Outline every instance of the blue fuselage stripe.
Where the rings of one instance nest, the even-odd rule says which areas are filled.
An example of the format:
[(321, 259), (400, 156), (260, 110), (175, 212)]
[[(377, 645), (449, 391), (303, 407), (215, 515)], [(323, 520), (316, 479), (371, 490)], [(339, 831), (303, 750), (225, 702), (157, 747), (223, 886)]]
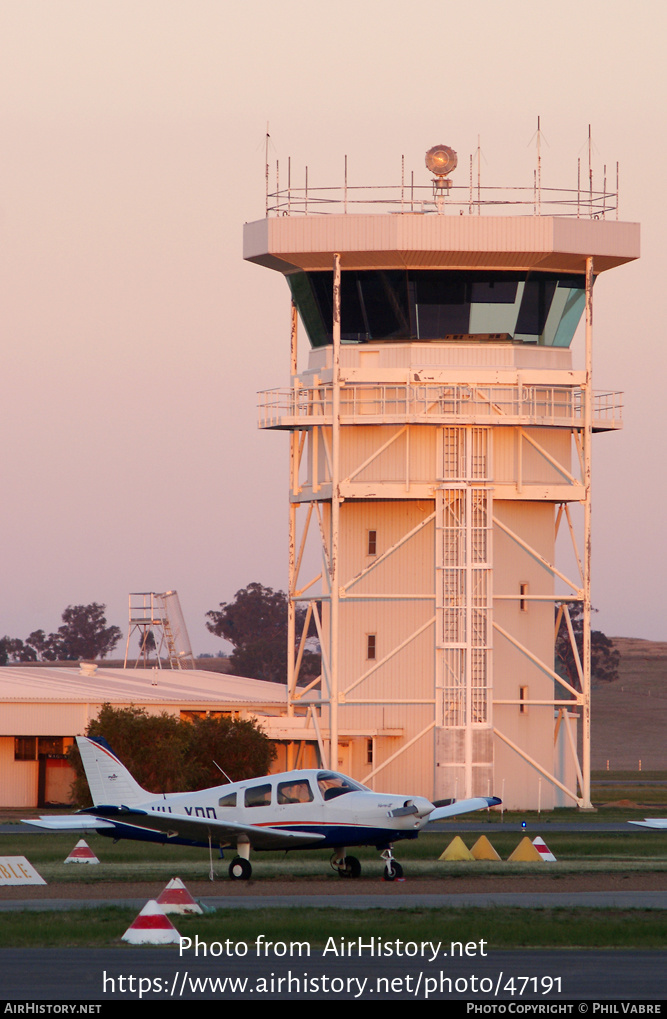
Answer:
[[(383, 845), (402, 840), (409, 840), (417, 838), (419, 832), (413, 829), (401, 830), (351, 825), (319, 824), (315, 823), (289, 826), (285, 831), (324, 836), (315, 845), (299, 846), (286, 839), (285, 845), (273, 847), (270, 851), (277, 851), (303, 849), (320, 849), (368, 845)], [(100, 829), (98, 834), (115, 839), (135, 840), (161, 844), (172, 844), (196, 847), (208, 848), (208, 841), (184, 838), (180, 836), (168, 837), (166, 833), (132, 825), (124, 824), (113, 819), (109, 819), (114, 825), (114, 829)], [(214, 845), (219, 844), (214, 835)]]

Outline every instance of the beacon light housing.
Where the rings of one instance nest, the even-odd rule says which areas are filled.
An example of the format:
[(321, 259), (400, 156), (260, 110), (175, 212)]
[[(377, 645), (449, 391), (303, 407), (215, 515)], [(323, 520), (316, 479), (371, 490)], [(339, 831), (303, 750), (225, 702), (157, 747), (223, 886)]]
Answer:
[(435, 145), (426, 152), (425, 161), (426, 168), (438, 177), (444, 177), (453, 171), (457, 166), (457, 154), (451, 147), (444, 145)]

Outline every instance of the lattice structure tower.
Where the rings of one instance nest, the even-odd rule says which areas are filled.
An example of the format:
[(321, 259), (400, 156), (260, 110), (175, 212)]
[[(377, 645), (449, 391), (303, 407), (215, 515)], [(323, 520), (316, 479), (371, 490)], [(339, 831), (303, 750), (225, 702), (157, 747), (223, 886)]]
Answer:
[[(291, 388), (260, 393), (260, 427), (290, 431), (290, 640), (288, 690), (290, 710), (310, 701), (309, 723), (291, 761), (304, 764), (310, 753), (381, 790), (415, 789), (433, 798), (502, 794), (508, 809), (590, 804), (590, 649), (586, 636), (574, 684), (558, 675), (554, 665), (554, 616), (568, 628), (572, 603), (583, 605), (585, 630), (590, 627), (590, 444), (592, 433), (621, 426), (620, 394), (592, 393), (592, 292), (595, 275), (639, 256), (638, 226), (611, 220), (534, 214), (498, 217), (478, 207), (451, 214), (443, 197), (417, 210), (404, 203), (394, 214), (335, 213), (319, 214), (311, 193), (305, 209), (294, 202), (245, 227), (244, 258), (284, 273), (292, 293)], [(322, 675), (306, 688), (298, 684), (302, 650), (313, 618), (322, 644)], [(586, 317), (586, 366), (575, 371), (569, 346), (583, 313)], [(301, 317), (310, 345), (308, 367), (297, 371), (297, 317)], [(304, 575), (310, 539), (316, 538), (323, 563), (319, 575)], [(572, 539), (572, 554), (563, 568), (555, 563), (558, 530)], [(295, 630), (296, 607), (306, 605), (306, 631)]]
[(138, 667), (140, 662), (146, 667), (162, 668), (163, 659), (167, 660), (171, 669), (182, 670), (193, 670), (196, 666), (177, 591), (162, 592), (137, 592), (129, 594), (128, 634), (126, 644), (124, 667), (128, 667), (131, 637), (136, 634), (140, 650), (133, 667)]

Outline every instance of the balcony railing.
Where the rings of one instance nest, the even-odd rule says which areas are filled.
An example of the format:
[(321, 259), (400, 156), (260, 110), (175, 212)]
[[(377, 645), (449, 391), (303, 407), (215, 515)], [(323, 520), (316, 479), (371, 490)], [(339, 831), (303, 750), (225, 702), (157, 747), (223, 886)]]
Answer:
[[(348, 384), (340, 387), (341, 424), (379, 424), (394, 423), (530, 425), (548, 427), (581, 428), (584, 424), (584, 390), (571, 386), (432, 384)], [(332, 385), (323, 385), (312, 388), (267, 390), (259, 393), (259, 428), (304, 428), (332, 424)], [(622, 394), (617, 392), (595, 392), (593, 408), (593, 429), (608, 430), (622, 427)]]
[(539, 215), (602, 219), (613, 213), (618, 219), (618, 191), (608, 189), (605, 179), (603, 189), (580, 186), (576, 189), (543, 188), (536, 185), (520, 187), (453, 185), (441, 198), (434, 183), (416, 184), (405, 180), (399, 185), (309, 187), (307, 176), (304, 187), (289, 186), (266, 194), (266, 216), (318, 215), (347, 213), (362, 214), (392, 213), (397, 214), (415, 214), (444, 213), (479, 215), (487, 211), (497, 215)]

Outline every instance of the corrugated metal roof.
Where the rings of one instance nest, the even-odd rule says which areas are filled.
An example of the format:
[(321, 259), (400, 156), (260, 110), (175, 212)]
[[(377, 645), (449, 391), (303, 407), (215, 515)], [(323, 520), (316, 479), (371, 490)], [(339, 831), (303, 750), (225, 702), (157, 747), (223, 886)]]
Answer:
[(159, 669), (133, 669), (97, 668), (93, 675), (86, 674), (80, 668), (27, 666), (16, 667), (9, 666), (0, 668), (0, 703), (108, 702), (112, 704), (177, 704), (183, 707), (204, 703), (222, 708), (226, 705), (259, 704), (286, 705), (286, 688), (279, 684), (202, 670), (182, 671)]

